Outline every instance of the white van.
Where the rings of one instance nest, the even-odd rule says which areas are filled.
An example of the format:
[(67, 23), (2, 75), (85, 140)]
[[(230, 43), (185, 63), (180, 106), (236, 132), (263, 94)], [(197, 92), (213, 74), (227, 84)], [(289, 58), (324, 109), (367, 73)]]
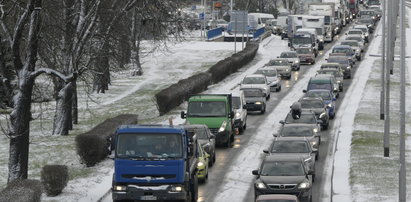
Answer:
[(260, 28), (265, 27), (266, 21), (268, 20), (275, 19), (273, 15), (272, 14), (260, 13), (249, 13), (248, 16), (248, 23), (251, 29), (252, 29), (256, 30)]

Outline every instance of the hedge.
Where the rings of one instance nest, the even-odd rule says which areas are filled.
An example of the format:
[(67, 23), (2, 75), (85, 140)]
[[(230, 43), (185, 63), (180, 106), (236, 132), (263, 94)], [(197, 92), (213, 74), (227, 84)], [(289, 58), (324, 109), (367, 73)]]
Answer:
[(137, 124), (137, 120), (138, 116), (134, 114), (123, 114), (117, 116), (113, 118), (108, 119), (103, 122), (99, 124), (89, 131), (85, 133), (77, 135), (75, 139), (76, 144), (77, 152), (80, 157), (82, 162), (86, 164), (87, 168), (93, 166), (107, 157), (110, 152), (111, 144), (111, 140), (115, 132), (120, 125), (124, 125)]
[(62, 193), (62, 191), (66, 186), (69, 178), (67, 166), (63, 165), (47, 165), (42, 168), (41, 175), (41, 181), (43, 185), (44, 189), (44, 190), (48, 196), (56, 196)]
[(253, 60), (257, 52), (259, 46), (258, 42), (248, 42), (245, 48), (241, 51), (225, 59), (221, 60), (211, 67), (207, 72), (194, 75), (186, 79), (181, 80), (177, 83), (159, 92), (155, 95), (160, 115), (162, 115), (168, 112), (172, 109), (178, 106), (189, 98), (190, 95), (200, 93), (205, 90), (210, 84), (217, 83), (221, 81), (229, 75), (237, 71), (244, 66), (249, 62)]
[(15, 180), (9, 183), (8, 183), (7, 187), (0, 192), (0, 201), (5, 202), (12, 202), (16, 201), (23, 202), (40, 202), (41, 200), (42, 190), (43, 190), (41, 182), (38, 180), (34, 180), (25, 179), (21, 180)]

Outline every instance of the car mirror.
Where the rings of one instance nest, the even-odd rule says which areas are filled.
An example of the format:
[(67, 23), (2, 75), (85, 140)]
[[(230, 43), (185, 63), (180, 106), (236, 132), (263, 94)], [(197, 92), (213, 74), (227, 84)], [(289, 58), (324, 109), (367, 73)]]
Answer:
[(268, 95), (265, 93), (263, 93), (263, 97), (266, 97)]
[(258, 175), (258, 173), (259, 175), (258, 170), (253, 170), (252, 173), (254, 175)]
[(288, 46), (289, 47), (291, 47), (291, 43), (289, 41)]
[(284, 125), (285, 123), (285, 121), (284, 120), (280, 120), (279, 123)]
[(318, 149), (314, 148), (312, 148), (313, 153), (318, 153)]
[(186, 113), (183, 111), (182, 110), (180, 115), (182, 119), (185, 119), (186, 117)]
[(263, 150), (263, 153), (269, 154), (269, 151), (267, 150)]
[(307, 90), (303, 90), (303, 93), (307, 93)]
[(247, 105), (243, 105), (243, 109), (247, 109)]

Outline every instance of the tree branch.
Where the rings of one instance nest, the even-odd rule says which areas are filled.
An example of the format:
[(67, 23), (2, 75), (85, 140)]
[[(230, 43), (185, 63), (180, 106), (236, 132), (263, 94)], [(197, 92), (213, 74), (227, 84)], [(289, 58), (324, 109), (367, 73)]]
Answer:
[(67, 76), (66, 76), (58, 71), (48, 68), (39, 68), (30, 74), (31, 79), (32, 78), (35, 78), (40, 75), (42, 74), (46, 74), (55, 76), (60, 79), (67, 83), (68, 82), (70, 82), (76, 79), (77, 77), (77, 73), (73, 73)]

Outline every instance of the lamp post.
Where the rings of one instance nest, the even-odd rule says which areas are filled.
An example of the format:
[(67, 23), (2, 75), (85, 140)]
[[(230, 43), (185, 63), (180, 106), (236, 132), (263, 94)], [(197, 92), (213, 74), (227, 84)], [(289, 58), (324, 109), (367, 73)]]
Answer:
[(400, 56), (400, 111), (399, 109), (400, 115), (400, 157), (399, 161), (400, 165), (399, 176), (399, 202), (406, 202), (406, 172), (405, 151), (405, 113), (406, 115), (405, 106), (405, 76), (406, 72), (405, 70), (406, 66), (405, 61), (405, 53), (406, 55), (405, 46), (406, 41), (405, 26), (405, 0), (400, 0), (400, 8), (399, 6), (400, 14), (400, 37), (401, 41)]

